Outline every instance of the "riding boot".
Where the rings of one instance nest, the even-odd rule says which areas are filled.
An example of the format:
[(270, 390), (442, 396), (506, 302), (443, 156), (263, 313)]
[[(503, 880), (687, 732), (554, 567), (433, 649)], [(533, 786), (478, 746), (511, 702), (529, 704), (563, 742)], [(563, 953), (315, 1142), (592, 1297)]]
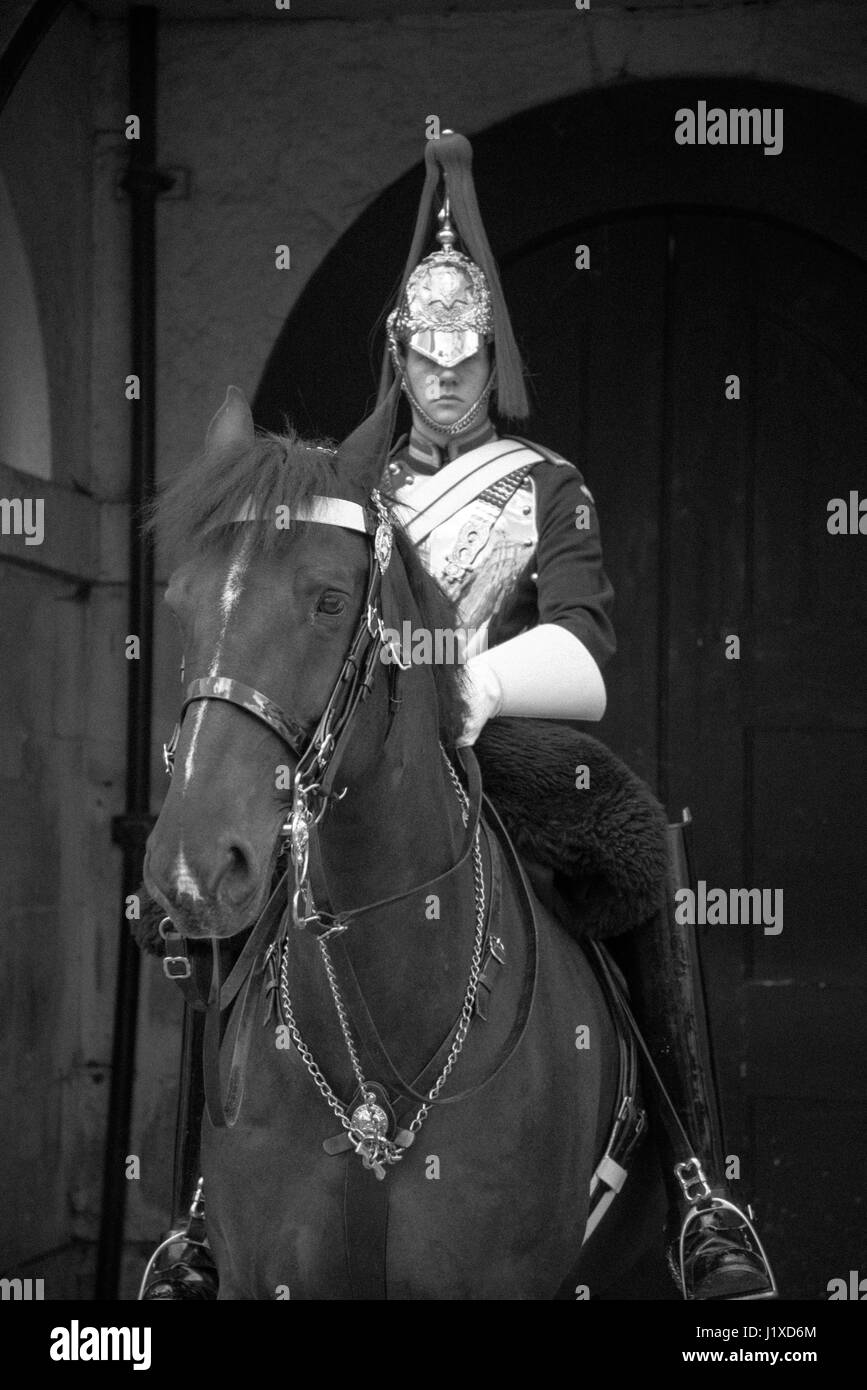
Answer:
[(670, 1207), (669, 1264), (675, 1281), (686, 1300), (725, 1300), (775, 1298), (777, 1285), (748, 1209), (745, 1213), (726, 1185), (721, 1116), (709, 1033), (698, 940), (694, 927), (675, 922), (675, 891), (693, 886), (687, 832), (690, 818), (687, 810), (682, 824), (669, 825), (669, 889), (664, 906), (652, 920), (614, 944), (630, 983), (632, 1006), (649, 1051), (648, 1068), (662, 1085), (648, 1075), (645, 1096), (663, 1164)]

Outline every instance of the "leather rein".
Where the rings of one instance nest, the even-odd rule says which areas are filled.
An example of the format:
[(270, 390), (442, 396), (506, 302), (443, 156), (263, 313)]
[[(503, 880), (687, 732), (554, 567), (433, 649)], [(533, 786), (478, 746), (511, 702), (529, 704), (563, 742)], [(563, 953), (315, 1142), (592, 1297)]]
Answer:
[[(464, 867), (477, 848), (483, 797), (479, 768), (471, 749), (460, 749), (467, 779), (465, 833), (458, 857), (449, 869), (426, 882), (372, 903), (336, 914), (314, 904), (309, 869), (312, 833), (333, 801), (346, 794), (333, 792), (334, 782), (359, 706), (370, 694), (383, 647), (390, 653), (389, 726), (399, 705), (395, 687), (400, 670), (408, 670), (385, 629), (380, 608), (383, 578), (393, 549), (392, 521), (376, 490), (366, 508), (340, 499), (317, 498), (300, 518), (353, 527), (372, 537), (367, 587), (361, 616), (339, 675), (316, 727), (311, 732), (262, 692), (219, 673), (189, 682), (177, 725), (163, 752), (167, 771), (171, 776), (182, 720), (191, 703), (215, 698), (231, 703), (267, 725), (297, 757), (292, 806), (281, 827), (277, 862), (290, 857), (226, 979), (221, 979), (220, 940), (212, 936), (210, 972), (196, 945), (188, 955), (185, 940), (166, 916), (159, 925), (166, 948), (164, 972), (178, 983), (190, 1005), (206, 1012), (203, 1053), (205, 1099), (211, 1123), (218, 1128), (234, 1126), (240, 1113), (256, 1000), (254, 982), (279, 956), (290, 916), (295, 927), (316, 936), (322, 949), (331, 938), (339, 937), (359, 918), (413, 896), (427, 894)], [(531, 897), (527, 894), (532, 929), (528, 974), (515, 1023), (492, 1070), (479, 1084), (445, 1098), (420, 1091), (400, 1074), (388, 1054), (370, 1016), (346, 951), (338, 953), (351, 1016), (389, 1084), (400, 1094), (430, 1107), (466, 1099), (494, 1079), (509, 1061), (524, 1037), (535, 993), (537, 955), (535, 918)], [(239, 1015), (225, 1095), (220, 1074), (222, 1017), (238, 998)], [(502, 959), (503, 944), (492, 934), (489, 902), (485, 960), (477, 975), (486, 988)], [(443, 1047), (415, 1081), (424, 1085)], [(290, 865), (295, 874), (290, 902)]]

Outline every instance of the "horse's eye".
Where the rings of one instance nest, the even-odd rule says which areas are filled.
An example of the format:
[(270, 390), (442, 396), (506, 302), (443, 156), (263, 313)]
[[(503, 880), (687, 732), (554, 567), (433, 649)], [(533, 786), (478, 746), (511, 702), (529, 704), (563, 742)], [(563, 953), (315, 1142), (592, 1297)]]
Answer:
[(345, 609), (345, 600), (339, 595), (335, 593), (326, 593), (321, 596), (317, 605), (317, 612), (332, 616), (336, 616), (342, 613)]

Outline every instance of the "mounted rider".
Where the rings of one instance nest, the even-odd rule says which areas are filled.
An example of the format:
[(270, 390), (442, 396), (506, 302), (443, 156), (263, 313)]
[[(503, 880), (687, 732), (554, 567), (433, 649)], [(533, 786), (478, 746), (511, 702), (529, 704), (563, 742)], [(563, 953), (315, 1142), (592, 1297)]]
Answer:
[[(395, 397), (394, 373), (410, 403), (413, 429), (389, 454), (382, 478), (426, 566), (456, 603), (461, 623), (475, 632), (467, 663), (468, 709), (462, 742), (474, 743), (495, 714), (554, 720), (599, 720), (606, 705), (602, 669), (614, 650), (611, 586), (603, 571), (598, 522), (592, 496), (574, 466), (541, 446), (496, 431), (488, 412), (495, 394), (500, 414), (519, 420), (529, 413), (520, 359), (473, 191), (468, 141), (448, 133), (428, 146), (426, 183), (412, 248), (397, 303), (388, 319), (388, 350), (381, 393), (390, 411)], [(714, 1142), (716, 1105), (691, 940), (664, 908), (649, 922), (630, 921), (640, 971), (631, 983), (651, 1045), (643, 1101), (649, 1105), (680, 1232), (679, 1278), (689, 1298), (748, 1298), (772, 1296), (776, 1288), (755, 1230), (722, 1186), (722, 1147)], [(217, 1278), (208, 1245), (200, 1180), (185, 1229), (172, 1232), (155, 1253), (143, 1279), (141, 1297), (148, 1300), (213, 1298)], [(177, 1197), (186, 1187), (185, 1169), (199, 1157), (194, 1146), (201, 1095), (181, 1106)], [(540, 897), (574, 929), (547, 863), (527, 865)], [(250, 710), (293, 747), (284, 730), (285, 716), (248, 703), (251, 691), (219, 694)], [(437, 250), (424, 257), (439, 179), (445, 180)], [(194, 682), (187, 699), (216, 698), (214, 676)], [(585, 949), (603, 973), (613, 970), (603, 948), (593, 941)], [(637, 1110), (632, 1080), (613, 1124)], [(676, 857), (683, 841), (673, 837), (671, 881), (686, 881)], [(626, 1172), (610, 1161), (603, 1183), (614, 1190)], [(220, 980), (210, 993), (220, 1014)], [(220, 1094), (219, 1065), (209, 1072)], [(647, 903), (656, 903), (658, 877)], [(612, 1153), (610, 1142), (596, 1174)]]
[[(397, 301), (387, 318), (387, 346), (379, 398), (383, 401), (396, 375), (411, 410), (412, 428), (392, 450), (382, 481), (430, 573), (455, 602), (461, 623), (474, 632), (466, 668), (469, 709), (462, 742), (474, 744), (488, 720), (498, 715), (563, 720), (600, 720), (606, 708), (603, 668), (616, 648), (612, 623), (613, 589), (604, 571), (598, 517), (592, 495), (576, 467), (544, 447), (498, 431), (489, 413), (494, 402), (499, 416), (519, 421), (529, 414), (522, 364), (473, 187), (470, 142), (449, 130), (426, 146), (426, 175), (415, 231)], [(671, 1200), (673, 1232), (682, 1231), (681, 1266), (685, 1297), (750, 1298), (773, 1296), (775, 1285), (755, 1230), (725, 1188), (716, 1098), (694, 946), (665, 909), (635, 934), (640, 975), (635, 991), (643, 1018), (667, 1092), (648, 1082), (645, 1088)], [(530, 863), (531, 878), (545, 900), (551, 872)], [(437, 190), (441, 195), (435, 250), (429, 251)]]

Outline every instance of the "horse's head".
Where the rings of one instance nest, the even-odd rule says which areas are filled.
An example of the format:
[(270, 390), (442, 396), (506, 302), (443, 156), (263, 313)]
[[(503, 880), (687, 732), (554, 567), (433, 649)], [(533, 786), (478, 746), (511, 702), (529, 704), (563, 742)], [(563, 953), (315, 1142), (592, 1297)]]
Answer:
[[(252, 924), (264, 906), (281, 842), (281, 829), (292, 801), (294, 769), (339, 680), (347, 653), (365, 620), (368, 583), (373, 574), (370, 493), (378, 480), (391, 412), (376, 412), (336, 453), (290, 436), (257, 435), (244, 397), (233, 388), (211, 423), (203, 454), (170, 487), (156, 508), (154, 521), (168, 545), (188, 555), (172, 575), (165, 597), (181, 629), (187, 703), (176, 746), (172, 783), (148, 845), (144, 883), (183, 934), (230, 936)], [(376, 765), (395, 709), (389, 702), (389, 665), (375, 660), (369, 698), (358, 705), (340, 765), (340, 782), (350, 786)], [(407, 541), (402, 537), (382, 578), (379, 605), (387, 626), (431, 621), (418, 607), (432, 597)], [(399, 678), (415, 690), (415, 718), (422, 707), (429, 711), (435, 748), (438, 705), (441, 731), (451, 740), (461, 720), (458, 682), (417, 666)], [(280, 736), (279, 715), (265, 720), (243, 708), (264, 695), (289, 723)]]

